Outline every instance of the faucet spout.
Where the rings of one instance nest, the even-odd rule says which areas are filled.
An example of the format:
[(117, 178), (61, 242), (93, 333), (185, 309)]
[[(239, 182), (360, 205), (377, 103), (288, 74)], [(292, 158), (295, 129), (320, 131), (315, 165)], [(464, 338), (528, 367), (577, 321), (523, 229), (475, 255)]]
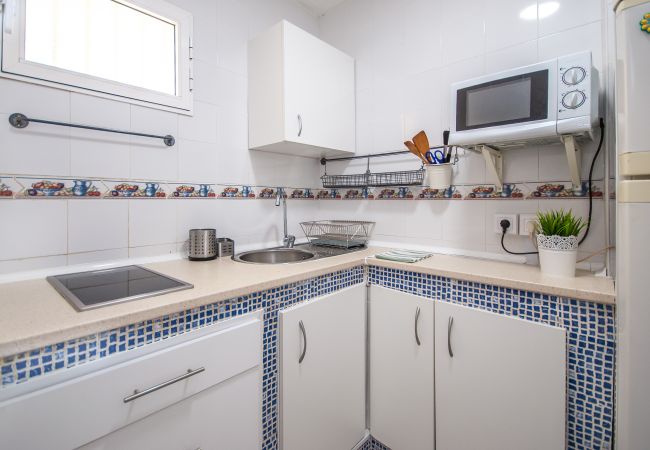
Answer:
[(283, 223), (284, 229), (283, 246), (286, 248), (293, 248), (295, 241), (295, 236), (288, 234), (287, 206), (285, 191), (283, 187), (278, 187), (276, 197), (275, 206), (279, 206), (282, 201), (283, 209)]

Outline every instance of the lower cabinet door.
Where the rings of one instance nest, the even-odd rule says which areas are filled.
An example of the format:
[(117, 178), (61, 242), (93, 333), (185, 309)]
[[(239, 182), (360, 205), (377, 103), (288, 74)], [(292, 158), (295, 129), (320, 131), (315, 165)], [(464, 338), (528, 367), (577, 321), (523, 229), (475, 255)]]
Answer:
[(85, 450), (227, 450), (259, 450), (261, 441), (260, 392), (260, 370), (258, 366), (157, 412), (79, 448)]
[(436, 436), (437, 450), (559, 450), (565, 448), (566, 391), (566, 349), (564, 329), (522, 320), (449, 303), (435, 302), (435, 352)]
[(280, 312), (280, 448), (284, 450), (350, 450), (365, 436), (365, 285), (357, 285), (317, 299), (312, 300)]
[(370, 318), (370, 431), (374, 437), (393, 450), (434, 450), (434, 300), (376, 286), (372, 286), (370, 292), (369, 314)]

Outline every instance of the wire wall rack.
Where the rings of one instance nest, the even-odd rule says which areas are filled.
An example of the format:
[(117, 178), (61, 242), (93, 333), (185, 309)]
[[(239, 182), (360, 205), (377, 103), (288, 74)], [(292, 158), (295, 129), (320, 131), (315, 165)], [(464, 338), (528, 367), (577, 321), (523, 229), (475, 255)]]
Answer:
[[(354, 188), (375, 187), (398, 186), (413, 186), (422, 185), (425, 175), (424, 165), (415, 170), (380, 172), (372, 172), (370, 169), (370, 159), (375, 158), (393, 156), (405, 154), (413, 154), (407, 150), (405, 151), (397, 151), (354, 156), (331, 158), (320, 158), (321, 165), (325, 166), (325, 171), (321, 178), (323, 188)], [(330, 162), (355, 160), (360, 159), (367, 159), (367, 169), (364, 173), (331, 175), (327, 173), (327, 163)], [(449, 148), (449, 146), (440, 146), (432, 147), (431, 150)]]

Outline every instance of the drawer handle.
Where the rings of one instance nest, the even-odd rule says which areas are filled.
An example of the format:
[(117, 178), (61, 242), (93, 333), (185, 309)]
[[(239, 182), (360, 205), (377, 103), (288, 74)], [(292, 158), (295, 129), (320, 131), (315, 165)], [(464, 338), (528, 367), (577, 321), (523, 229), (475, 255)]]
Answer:
[(307, 340), (305, 328), (302, 320), (299, 321), (299, 326), (303, 339), (303, 348), (301, 353), (299, 357), (299, 362), (300, 364), (304, 360), (307, 348)]
[(422, 345), (421, 344), (418, 333), (418, 325), (420, 313), (420, 307), (417, 307), (415, 317), (414, 329), (415, 335), (415, 339), (418, 346)]
[(300, 114), (297, 115), (298, 123), (298, 132), (297, 136), (300, 137), (301, 137), (303, 126), (302, 118)]
[(205, 367), (201, 367), (194, 370), (188, 369), (187, 373), (146, 389), (142, 391), (135, 390), (133, 394), (126, 397), (123, 400), (124, 403), (128, 403), (139, 398), (161, 389), (191, 377), (205, 371)]
[(453, 324), (453, 317), (451, 316), (449, 317), (448, 326), (448, 352), (450, 357), (453, 358), (454, 356), (452, 349), (451, 339), (451, 335)]

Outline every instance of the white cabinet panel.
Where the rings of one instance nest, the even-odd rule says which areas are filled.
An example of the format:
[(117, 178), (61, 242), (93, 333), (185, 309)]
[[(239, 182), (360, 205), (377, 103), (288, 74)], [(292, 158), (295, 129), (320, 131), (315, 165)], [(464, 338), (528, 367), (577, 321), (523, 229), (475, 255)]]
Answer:
[[(12, 388), (18, 391), (31, 387), (35, 389), (0, 402), (0, 433), (3, 445), (14, 450), (30, 450), (34, 449), (67, 450), (83, 445), (149, 417), (144, 425), (137, 425), (144, 430), (157, 420), (151, 417), (173, 405), (177, 410), (202, 409), (203, 400), (183, 402), (206, 390), (218, 387), (215, 393), (205, 395), (222, 397), (243, 394), (244, 409), (253, 413), (250, 420), (239, 424), (228, 418), (228, 409), (238, 408), (238, 402), (216, 404), (210, 414), (228, 419), (219, 425), (228, 428), (246, 427), (248, 434), (259, 437), (261, 426), (261, 395), (259, 386), (248, 393), (223, 391), (229, 390), (229, 380), (240, 374), (261, 369), (262, 326), (259, 313), (252, 313), (186, 334), (177, 336), (120, 354), (79, 366)], [(200, 368), (204, 370), (129, 402), (123, 400), (137, 389), (140, 392)], [(257, 407), (251, 411), (249, 394), (257, 397)], [(180, 428), (191, 426), (179, 422)], [(262, 385), (258, 371), (257, 384)], [(169, 413), (160, 416), (165, 420)]]
[(371, 434), (384, 444), (395, 450), (433, 450), (435, 446), (434, 439), (434, 300), (372, 285), (370, 292), (369, 312), (370, 322), (370, 424)]
[(289, 22), (283, 21), (249, 42), (248, 70), (249, 78), (249, 148), (303, 156), (316, 156), (354, 153), (356, 145), (355, 102), (355, 74), (354, 59)]
[(462, 450), (473, 449), (496, 450), (559, 450), (565, 448), (566, 391), (566, 357), (565, 330), (449, 303), (435, 302), (435, 347), (436, 441), (438, 450)]
[(280, 448), (284, 450), (350, 450), (364, 437), (365, 423), (365, 285), (357, 285), (285, 310), (280, 312)]
[(259, 450), (261, 439), (259, 431), (260, 385), (260, 368), (258, 367), (221, 383), (112, 433), (78, 449), (83, 450), (154, 450), (222, 450), (226, 449), (249, 450)]

